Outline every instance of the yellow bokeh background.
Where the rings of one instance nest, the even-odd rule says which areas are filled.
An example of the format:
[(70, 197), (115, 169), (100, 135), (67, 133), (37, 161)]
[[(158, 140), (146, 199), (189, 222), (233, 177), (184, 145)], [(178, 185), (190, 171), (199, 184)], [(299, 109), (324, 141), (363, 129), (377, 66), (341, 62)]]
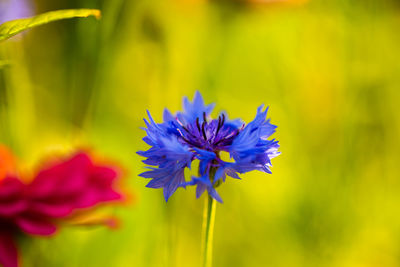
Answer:
[(165, 107), (174, 112), (180, 110), (183, 96), (192, 98), (196, 89), (201, 92), (207, 103), (216, 102), (215, 116), (225, 110), (231, 118), (241, 118), (247, 122), (253, 119), (260, 103), (270, 106), (268, 116), (278, 127), (274, 137), (280, 141), (282, 155), (273, 160), (272, 175), (256, 172), (242, 175), (242, 180), (229, 179), (217, 189), (225, 202), (217, 206), (214, 242), (214, 266), (333, 267), (400, 267), (400, 156), (400, 118), (398, 110), (400, 103), (400, 4), (394, 0), (335, 1), (321, 0), (302, 1), (190, 0), (85, 0), (63, 1), (36, 0), (34, 4), (36, 13), (65, 8), (100, 8), (104, 14), (99, 22), (93, 18), (61, 21), (36, 28), (0, 44), (0, 58), (12, 63), (0, 69), (0, 142), (13, 150), (24, 168), (29, 169), (48, 154), (71, 151), (77, 147), (88, 147), (123, 164), (128, 172), (124, 182), (125, 190), (134, 195), (133, 200), (125, 205), (108, 208), (107, 212), (121, 218), (121, 227), (116, 229), (65, 226), (52, 238), (19, 239), (22, 266), (200, 266), (201, 225), (204, 196), (197, 201), (194, 188), (179, 189), (166, 204), (161, 190), (145, 188), (147, 180), (137, 176), (145, 169), (136, 151), (148, 148), (142, 140), (146, 108), (159, 123)]

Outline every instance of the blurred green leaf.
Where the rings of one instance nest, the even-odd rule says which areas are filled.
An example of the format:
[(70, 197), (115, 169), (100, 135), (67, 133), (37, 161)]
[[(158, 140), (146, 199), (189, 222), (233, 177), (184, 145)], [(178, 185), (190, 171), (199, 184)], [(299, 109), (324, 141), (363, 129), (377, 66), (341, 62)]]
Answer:
[(100, 10), (94, 9), (69, 9), (67, 10), (61, 10), (48, 12), (29, 18), (19, 19), (6, 22), (0, 25), (0, 41), (7, 39), (25, 30), (48, 23), (54, 21), (65, 19), (80, 17), (85, 17), (94, 16), (98, 19), (100, 18), (101, 14)]

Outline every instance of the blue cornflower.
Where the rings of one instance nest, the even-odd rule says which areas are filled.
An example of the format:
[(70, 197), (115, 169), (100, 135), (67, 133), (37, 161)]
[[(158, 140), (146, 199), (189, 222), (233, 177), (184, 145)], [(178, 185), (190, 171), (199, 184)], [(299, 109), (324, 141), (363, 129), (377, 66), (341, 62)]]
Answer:
[[(280, 154), (278, 141), (268, 138), (274, 133), (277, 126), (273, 125), (266, 117), (268, 108), (264, 109), (262, 104), (258, 109), (255, 119), (246, 125), (239, 120), (229, 120), (225, 114), (221, 113), (217, 119), (212, 119), (210, 116), (215, 104), (205, 105), (200, 93), (196, 92), (192, 103), (185, 97), (183, 102), (184, 110), (174, 115), (166, 109), (164, 110), (163, 123), (156, 123), (147, 111), (149, 120), (144, 119), (147, 128), (143, 128), (147, 134), (143, 139), (151, 148), (146, 151), (139, 151), (138, 154), (146, 158), (143, 162), (148, 165), (150, 170), (139, 175), (145, 178), (152, 178), (147, 187), (153, 188), (163, 188), (166, 201), (180, 187), (197, 185), (196, 196), (199, 197), (206, 189), (210, 196), (220, 202), (223, 201), (214, 188), (226, 181), (226, 176), (239, 179), (239, 174), (255, 170), (270, 173), (271, 159)], [(195, 160), (199, 160), (199, 177), (192, 177), (190, 181), (185, 181), (184, 168), (191, 168), (191, 163)], [(230, 162), (222, 160), (220, 156), (220, 152), (227, 152), (234, 161)]]

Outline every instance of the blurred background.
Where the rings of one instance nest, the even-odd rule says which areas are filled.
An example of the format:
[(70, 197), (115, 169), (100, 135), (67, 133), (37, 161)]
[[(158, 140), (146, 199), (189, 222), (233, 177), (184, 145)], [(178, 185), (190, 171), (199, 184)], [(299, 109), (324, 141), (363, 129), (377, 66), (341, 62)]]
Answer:
[[(161, 121), (164, 106), (174, 112), (181, 109), (182, 96), (193, 97), (195, 90), (201, 91), (207, 103), (217, 103), (214, 115), (223, 110), (248, 122), (255, 116), (257, 107), (262, 103), (270, 106), (269, 115), (278, 127), (275, 137), (280, 141), (282, 155), (273, 160), (272, 175), (254, 172), (242, 176), (242, 180), (230, 179), (218, 189), (225, 203), (217, 207), (214, 241), (214, 266), (336, 266), (345, 267), (400, 266), (400, 156), (400, 118), (398, 109), (400, 104), (400, 2), (396, 0), (218, 0), (58, 0), (1, 0), (0, 21), (66, 8), (98, 8), (102, 10), (102, 19), (75, 19), (57, 22), (36, 28), (0, 44), (0, 142), (9, 146), (25, 166), (31, 166), (46, 155), (79, 147), (91, 147), (100, 153), (121, 162), (128, 171), (124, 186), (133, 199), (123, 207), (112, 208), (112, 213), (121, 219), (120, 229), (64, 227), (54, 238), (21, 239), (22, 266), (199, 266), (203, 197), (196, 201), (194, 188), (179, 189), (166, 204), (161, 190), (145, 188), (147, 180), (137, 177), (145, 168), (136, 152), (147, 148), (142, 139), (145, 113), (148, 108), (157, 122)], [(11, 15), (4, 12), (12, 3), (25, 8)]]

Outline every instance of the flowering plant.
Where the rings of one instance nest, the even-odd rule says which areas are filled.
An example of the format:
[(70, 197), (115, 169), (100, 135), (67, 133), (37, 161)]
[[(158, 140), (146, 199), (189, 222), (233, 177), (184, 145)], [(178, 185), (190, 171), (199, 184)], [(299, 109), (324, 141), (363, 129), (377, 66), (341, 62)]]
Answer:
[[(267, 140), (274, 133), (277, 126), (273, 125), (266, 117), (268, 108), (264, 110), (262, 104), (258, 109), (254, 120), (246, 125), (239, 119), (229, 120), (225, 113), (221, 113), (216, 120), (209, 117), (215, 104), (205, 105), (200, 93), (196, 92), (192, 103), (185, 97), (183, 103), (184, 111), (173, 115), (165, 108), (164, 113), (164, 123), (156, 123), (148, 112), (149, 121), (144, 120), (147, 127), (145, 130), (147, 134), (143, 139), (151, 148), (146, 151), (139, 151), (138, 155), (148, 158), (142, 161), (151, 166), (149, 171), (139, 174), (145, 178), (152, 178), (146, 187), (163, 189), (166, 202), (178, 188), (193, 185), (197, 185), (196, 196), (199, 197), (206, 189), (210, 196), (220, 202), (223, 202), (215, 188), (227, 179), (225, 177), (239, 178), (239, 174), (255, 170), (270, 173), (271, 159), (280, 154), (278, 141), (274, 139)], [(192, 177), (191, 181), (186, 181), (184, 175), (184, 169), (191, 167), (192, 162), (196, 159), (200, 161), (199, 168), (199, 175)], [(224, 161), (221, 157), (221, 152), (227, 152), (234, 161), (232, 162)]]
[[(95, 163), (89, 155), (83, 152), (79, 152), (71, 157), (50, 165), (36, 173), (31, 182), (25, 183), (23, 177), (17, 174), (13, 158), (5, 148), (0, 147), (0, 263), (7, 267), (18, 267), (17, 256), (17, 248), (14, 238), (20, 232), (31, 235), (46, 236), (54, 234), (61, 224), (67, 220), (73, 213), (85, 209), (85, 213), (98, 204), (122, 199), (122, 195), (114, 189), (116, 179), (120, 176), (114, 166), (106, 166)], [(112, 222), (104, 219), (104, 223)]]
[[(214, 103), (206, 106), (200, 93), (196, 92), (192, 103), (185, 97), (183, 103), (184, 111), (173, 114), (165, 108), (164, 113), (164, 122), (156, 123), (148, 111), (149, 122), (144, 118), (146, 126), (145, 130), (147, 134), (143, 139), (151, 147), (146, 151), (139, 151), (138, 154), (147, 158), (142, 162), (151, 166), (149, 171), (144, 172), (139, 175), (152, 180), (146, 186), (152, 188), (163, 188), (164, 195), (166, 202), (179, 187), (196, 186), (196, 195), (198, 199), (207, 190), (209, 196), (204, 209), (203, 236), (203, 266), (210, 267), (212, 262), (212, 234), (215, 215), (216, 201), (223, 202), (216, 189), (221, 183), (225, 182), (227, 176), (238, 179), (240, 174), (255, 170), (270, 173), (271, 159), (280, 154), (278, 141), (268, 138), (274, 133), (277, 126), (271, 124), (269, 119), (266, 119), (267, 110), (262, 104), (258, 109), (254, 120), (246, 125), (239, 119), (229, 120), (225, 113), (221, 113), (217, 119), (212, 119), (210, 115), (214, 107)], [(199, 160), (198, 175), (186, 181), (184, 173), (185, 168), (191, 168), (193, 160)], [(233, 161), (226, 161), (220, 156), (223, 152), (228, 153)]]

